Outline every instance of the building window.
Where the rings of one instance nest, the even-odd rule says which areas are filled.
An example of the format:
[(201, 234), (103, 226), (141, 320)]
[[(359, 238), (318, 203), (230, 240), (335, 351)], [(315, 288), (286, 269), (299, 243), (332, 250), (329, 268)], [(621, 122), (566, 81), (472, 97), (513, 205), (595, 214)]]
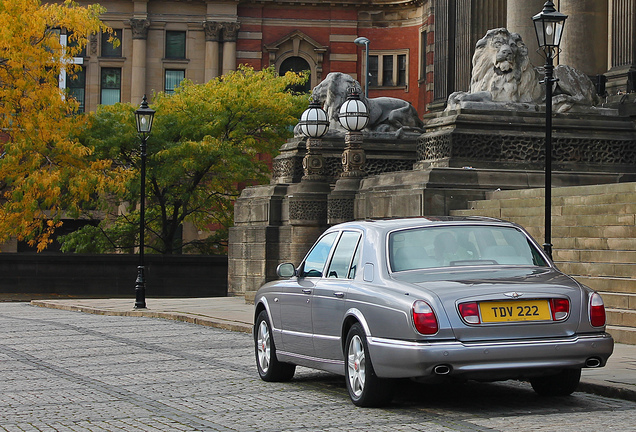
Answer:
[(168, 94), (173, 94), (176, 87), (178, 87), (185, 77), (185, 70), (165, 70), (165, 86), (164, 91)]
[[(279, 75), (283, 76), (285, 73), (290, 72), (300, 73), (301, 72), (308, 72), (310, 75), (311, 68), (308, 62), (301, 57), (295, 56), (285, 59), (281, 64), (279, 70)], [(304, 85), (295, 85), (290, 89), (295, 93), (311, 93), (311, 74)]]
[[(73, 36), (73, 32), (67, 32), (67, 46), (74, 49), (78, 47), (79, 43)], [(81, 50), (77, 53), (76, 52), (75, 57), (79, 58), (80, 57), (85, 57), (87, 56), (86, 51), (86, 45), (84, 45)]]
[(369, 79), (369, 86), (374, 87), (378, 86), (378, 55), (369, 55), (369, 65), (368, 69)]
[(111, 105), (121, 101), (121, 68), (102, 68), (101, 73), (101, 104), (106, 105)]
[(77, 100), (79, 104), (78, 112), (85, 112), (85, 78), (86, 76), (84, 67), (80, 67), (74, 71), (74, 77), (69, 77), (67, 84), (67, 92), (69, 96)]
[(120, 42), (116, 48), (113, 42), (108, 42), (111, 34), (107, 33), (102, 33), (101, 48), (101, 57), (122, 57), (122, 48), (123, 44), (122, 37), (122, 29), (114, 29), (112, 36)]
[(398, 52), (386, 52), (380, 53), (376, 52), (369, 55), (369, 87), (406, 87), (408, 82), (408, 62), (407, 51), (400, 51)]
[(165, 54), (165, 58), (170, 59), (186, 59), (186, 31), (166, 31), (166, 39)]

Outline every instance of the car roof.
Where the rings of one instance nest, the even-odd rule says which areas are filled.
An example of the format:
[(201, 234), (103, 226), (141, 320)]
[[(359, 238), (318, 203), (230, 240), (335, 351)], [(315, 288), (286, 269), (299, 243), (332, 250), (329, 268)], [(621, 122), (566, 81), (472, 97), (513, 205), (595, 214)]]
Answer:
[(453, 216), (428, 216), (426, 217), (396, 218), (382, 219), (369, 219), (357, 221), (346, 222), (332, 227), (332, 230), (336, 229), (357, 228), (366, 230), (371, 229), (371, 230), (390, 231), (396, 229), (419, 227), (429, 225), (462, 225), (478, 223), (481, 224), (489, 224), (514, 226), (518, 225), (500, 219), (476, 216), (459, 217)]

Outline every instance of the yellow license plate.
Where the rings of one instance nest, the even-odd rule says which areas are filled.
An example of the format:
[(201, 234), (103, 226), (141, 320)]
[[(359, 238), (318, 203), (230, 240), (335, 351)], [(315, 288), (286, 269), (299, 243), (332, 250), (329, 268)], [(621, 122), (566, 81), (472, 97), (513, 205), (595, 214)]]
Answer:
[(529, 321), (536, 321), (551, 320), (551, 314), (548, 302), (547, 300), (530, 300), (526, 301), (485, 302), (480, 302), (480, 307), (482, 322), (506, 322)]

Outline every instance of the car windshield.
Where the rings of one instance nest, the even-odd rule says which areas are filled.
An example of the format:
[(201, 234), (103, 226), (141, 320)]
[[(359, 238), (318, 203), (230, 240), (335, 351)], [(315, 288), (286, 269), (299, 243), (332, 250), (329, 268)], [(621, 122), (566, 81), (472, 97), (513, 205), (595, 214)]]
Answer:
[(473, 265), (518, 265), (547, 266), (546, 262), (540, 253), (522, 231), (511, 227), (489, 226), (460, 226), (426, 227), (396, 231), (391, 233), (388, 240), (388, 248), (391, 270), (395, 272), (418, 269)]

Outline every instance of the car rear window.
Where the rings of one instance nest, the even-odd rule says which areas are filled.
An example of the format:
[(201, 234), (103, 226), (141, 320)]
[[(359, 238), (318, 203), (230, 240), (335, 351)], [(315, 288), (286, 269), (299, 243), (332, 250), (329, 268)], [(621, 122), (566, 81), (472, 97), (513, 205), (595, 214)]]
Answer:
[(510, 227), (488, 226), (479, 226), (459, 226), (427, 227), (403, 230), (393, 232), (389, 235), (388, 244), (389, 259), (392, 271), (396, 272), (417, 269), (478, 265), (506, 265), (543, 266), (547, 265), (541, 254), (521, 230)]

